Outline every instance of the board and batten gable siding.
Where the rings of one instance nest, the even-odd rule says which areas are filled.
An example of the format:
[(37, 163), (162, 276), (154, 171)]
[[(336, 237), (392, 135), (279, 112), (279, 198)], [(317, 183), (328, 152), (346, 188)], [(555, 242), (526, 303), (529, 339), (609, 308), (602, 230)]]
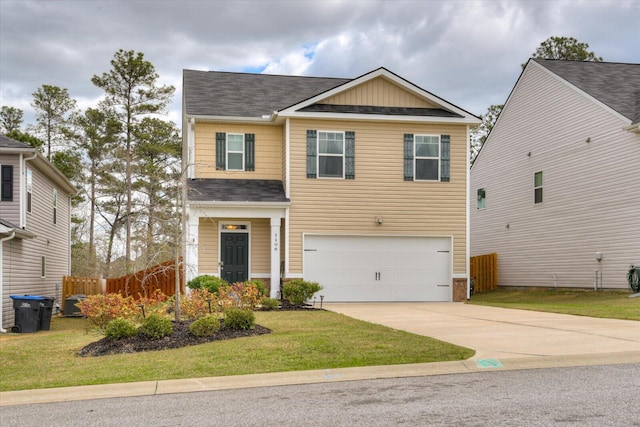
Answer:
[[(199, 123), (195, 127), (195, 173), (197, 178), (232, 178), (282, 180), (283, 176), (282, 157), (283, 159), (282, 126), (217, 123)], [(240, 171), (216, 170), (216, 132), (247, 134), (255, 134), (255, 171)]]
[[(14, 294), (22, 295), (27, 294), (46, 296), (56, 298), (56, 302), (61, 305), (62, 291), (62, 278), (70, 273), (69, 195), (54, 183), (32, 162), (27, 161), (25, 166), (32, 171), (33, 182), (32, 201), (32, 212), (26, 214), (26, 229), (37, 236), (32, 239), (13, 239), (5, 243), (3, 249), (3, 326), (13, 326), (14, 312), (11, 299), (7, 296)], [(53, 189), (57, 189), (57, 222), (53, 223)], [(41, 256), (46, 256), (46, 277), (41, 277)]]
[[(466, 274), (466, 125), (448, 125), (346, 121), (323, 121), (307, 119), (291, 119), (291, 205), (289, 213), (289, 272), (293, 275), (302, 273), (303, 233), (340, 234), (434, 236), (453, 236), (453, 273)], [(308, 129), (335, 131), (355, 131), (355, 179), (308, 179), (306, 169), (306, 133)], [(404, 182), (403, 139), (405, 133), (441, 135), (446, 134), (451, 136), (451, 182)], [(376, 216), (383, 217), (383, 225), (375, 225)]]
[(20, 182), (19, 178), (20, 172), (20, 156), (15, 154), (0, 154), (0, 166), (5, 165), (9, 165), (13, 166), (13, 201), (0, 201), (0, 218), (10, 222), (16, 225), (20, 225), (20, 202), (21, 198), (20, 191)]
[[(598, 267), (594, 252), (603, 252), (602, 275), (604, 288), (627, 288), (626, 273), (630, 264), (640, 264), (640, 199), (638, 195), (640, 176), (640, 136), (622, 130), (627, 124), (622, 119), (578, 92), (541, 67), (528, 68), (513, 92), (497, 124), (472, 169), (470, 194), (471, 256), (497, 252), (499, 286), (578, 287), (593, 288)], [(543, 204), (534, 204), (534, 172), (543, 171)], [(486, 188), (486, 209), (476, 210), (476, 195), (479, 188)]]
[(378, 77), (345, 91), (339, 93), (323, 100), (319, 103), (324, 104), (347, 105), (379, 106), (384, 107), (430, 108), (439, 108), (439, 107), (421, 98), (383, 77)]

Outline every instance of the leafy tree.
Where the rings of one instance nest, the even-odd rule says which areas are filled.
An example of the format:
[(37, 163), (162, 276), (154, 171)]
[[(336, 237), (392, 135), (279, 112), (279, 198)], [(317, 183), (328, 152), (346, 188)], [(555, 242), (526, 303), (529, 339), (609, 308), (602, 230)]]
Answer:
[(0, 112), (0, 129), (5, 135), (10, 132), (19, 131), (22, 125), (23, 121), (23, 111), (17, 108), (12, 107), (8, 106), (2, 106)]
[(123, 179), (125, 187), (126, 201), (124, 216), (126, 220), (125, 229), (125, 263), (131, 259), (131, 235), (133, 215), (134, 165), (136, 161), (134, 149), (136, 144), (135, 136), (137, 127), (141, 119), (151, 114), (164, 113), (174, 92), (174, 86), (157, 86), (158, 75), (150, 62), (145, 60), (143, 54), (119, 49), (111, 61), (111, 70), (99, 76), (94, 74), (92, 81), (96, 86), (104, 90), (106, 96), (103, 105), (112, 111), (116, 119), (120, 122), (122, 131), (120, 139), (122, 148), (121, 154), (125, 164)]
[(474, 161), (482, 146), (486, 140), (503, 108), (505, 105), (491, 105), (485, 114), (480, 116), (482, 123), (477, 127), (471, 131), (471, 142), (470, 156), (471, 164)]
[(70, 98), (67, 89), (60, 88), (56, 86), (44, 85), (33, 93), (33, 101), (32, 105), (36, 113), (36, 120), (37, 124), (34, 129), (37, 135), (41, 135), (47, 145), (47, 158), (51, 160), (52, 144), (54, 143), (61, 144), (68, 128), (68, 122), (69, 118), (76, 108), (76, 101)]
[(26, 132), (22, 132), (16, 129), (6, 133), (6, 136), (10, 138), (18, 141), (23, 142), (37, 149), (41, 152), (44, 142), (38, 138)]
[[(582, 61), (603, 62), (603, 57), (597, 57), (595, 53), (588, 51), (589, 46), (587, 43), (583, 43), (572, 37), (559, 37), (553, 36), (542, 42), (533, 54), (531, 58), (548, 59), (553, 59), (577, 61)], [(522, 64), (523, 68), (527, 64)]]

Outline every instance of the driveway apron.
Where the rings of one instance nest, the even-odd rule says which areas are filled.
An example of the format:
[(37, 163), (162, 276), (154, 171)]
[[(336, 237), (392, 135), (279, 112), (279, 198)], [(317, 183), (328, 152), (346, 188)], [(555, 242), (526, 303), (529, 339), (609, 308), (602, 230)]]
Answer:
[(476, 350), (476, 355), (471, 359), (510, 358), (541, 356), (590, 355), (637, 352), (640, 363), (640, 322), (611, 319), (606, 319), (472, 305), (460, 303), (325, 303), (323, 308), (358, 319), (421, 335), (427, 336)]

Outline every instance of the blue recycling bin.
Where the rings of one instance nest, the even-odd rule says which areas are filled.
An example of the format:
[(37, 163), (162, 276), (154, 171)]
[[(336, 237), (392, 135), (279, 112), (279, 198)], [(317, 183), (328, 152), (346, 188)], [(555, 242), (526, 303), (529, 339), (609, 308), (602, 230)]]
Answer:
[(28, 333), (37, 332), (40, 326), (41, 306), (44, 302), (45, 298), (41, 296), (23, 295), (10, 295), (10, 297), (13, 301), (13, 307), (15, 311), (15, 325), (11, 328), (12, 332), (23, 333)]

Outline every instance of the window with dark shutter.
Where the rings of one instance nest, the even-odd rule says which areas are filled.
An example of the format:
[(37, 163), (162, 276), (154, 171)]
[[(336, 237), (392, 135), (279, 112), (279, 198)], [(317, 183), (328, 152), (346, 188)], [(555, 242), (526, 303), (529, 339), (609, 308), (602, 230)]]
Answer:
[(355, 179), (355, 132), (351, 131), (347, 131), (345, 134), (345, 179)]
[(226, 134), (218, 132), (216, 135), (216, 170), (225, 170), (226, 166)]
[(307, 178), (317, 178), (317, 130), (307, 130)]
[(413, 172), (413, 161), (414, 139), (414, 134), (404, 134), (404, 181), (413, 181), (414, 177)]
[(255, 171), (255, 134), (245, 134), (245, 171)]
[(440, 160), (441, 164), (441, 173), (440, 171), (441, 182), (450, 182), (450, 135), (441, 135), (441, 156)]
[(2, 165), (0, 169), (0, 179), (1, 177), (0, 186), (0, 201), (13, 201), (13, 165)]

